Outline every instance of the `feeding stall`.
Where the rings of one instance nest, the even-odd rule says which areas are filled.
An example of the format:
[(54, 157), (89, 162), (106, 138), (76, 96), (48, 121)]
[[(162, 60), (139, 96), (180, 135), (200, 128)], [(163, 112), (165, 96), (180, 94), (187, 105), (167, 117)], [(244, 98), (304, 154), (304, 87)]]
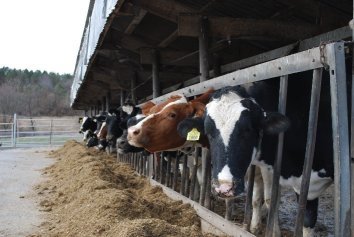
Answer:
[[(278, 78), (280, 83), (278, 111), (286, 115), (286, 100), (289, 80), (297, 80), (299, 75), (312, 82), (311, 96), (309, 100), (309, 111), (304, 170), (299, 201), (299, 207), (294, 236), (302, 235), (302, 227), (316, 138), (316, 133), (321, 89), (321, 81), (330, 80), (330, 102), (327, 109), (331, 111), (332, 124), (334, 171), (334, 190), (335, 236), (351, 236), (351, 195), (350, 124), (348, 120), (350, 113), (351, 83), (352, 31), (348, 25), (353, 15), (352, 8), (353, 2), (344, 0), (335, 3), (326, 0), (318, 1), (263, 1), (205, 0), (192, 1), (186, 0), (114, 0), (96, 1), (92, 0), (90, 6), (75, 69), (75, 76), (71, 93), (71, 105), (73, 109), (91, 110), (91, 114), (122, 105), (127, 98), (139, 105), (151, 100), (155, 103), (164, 102), (170, 95), (183, 94), (187, 99), (203, 93), (209, 88), (219, 89), (225, 87)], [(193, 205), (207, 227), (234, 236), (252, 236), (249, 232), (253, 176), (249, 175), (247, 194), (245, 206), (244, 228), (240, 228), (211, 211), (214, 202), (211, 194), (210, 153), (205, 149), (196, 148), (191, 157), (179, 152), (174, 158), (170, 153), (146, 156), (141, 153), (118, 156), (119, 161), (128, 162), (141, 174), (150, 177), (153, 185), (161, 185), (168, 194)], [(278, 201), (280, 169), (282, 162), (282, 151), (284, 134), (279, 134), (270, 207), (265, 236), (271, 236)], [(202, 179), (198, 204), (194, 195), (198, 159), (202, 164)], [(226, 219), (230, 218), (229, 202), (226, 202)], [(188, 159), (193, 161), (194, 165), (187, 167)]]

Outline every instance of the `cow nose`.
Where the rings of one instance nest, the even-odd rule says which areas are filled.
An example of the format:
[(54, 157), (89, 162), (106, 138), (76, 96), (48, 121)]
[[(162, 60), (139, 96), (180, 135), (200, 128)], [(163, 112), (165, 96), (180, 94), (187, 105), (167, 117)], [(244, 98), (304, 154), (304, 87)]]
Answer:
[(135, 136), (139, 135), (141, 130), (138, 128), (131, 127), (130, 129), (129, 127), (129, 133), (134, 136)]
[(234, 196), (233, 187), (233, 183), (227, 182), (220, 182), (216, 180), (213, 180), (212, 183), (214, 196), (215, 195), (222, 197), (230, 197)]

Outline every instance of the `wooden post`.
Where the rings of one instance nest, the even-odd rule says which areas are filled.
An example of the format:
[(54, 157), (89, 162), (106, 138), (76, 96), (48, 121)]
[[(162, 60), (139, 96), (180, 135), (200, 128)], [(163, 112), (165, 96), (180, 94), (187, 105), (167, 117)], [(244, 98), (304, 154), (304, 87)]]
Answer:
[(133, 104), (135, 105), (137, 103), (136, 92), (136, 88), (135, 90), (137, 78), (136, 72), (135, 74), (131, 80), (131, 99)]
[(110, 91), (108, 91), (106, 97), (106, 111), (109, 111), (110, 109), (111, 99), (111, 95)]
[[(200, 83), (209, 79), (209, 73), (208, 50), (208, 20), (206, 16), (201, 16), (200, 19), (199, 41), (199, 55), (200, 77)], [(209, 151), (203, 148), (202, 153), (202, 172), (203, 182), (201, 186), (200, 198), (199, 203), (204, 206), (205, 201), (210, 204), (210, 196), (206, 195), (206, 191), (208, 178), (206, 177), (211, 174), (208, 172), (208, 168), (211, 164), (211, 160), (210, 158)], [(206, 205), (209, 206), (211, 205)]]
[(158, 51), (155, 49), (153, 49), (152, 52), (152, 75), (153, 93), (153, 98), (160, 96), (160, 90), (159, 73), (159, 58)]
[(102, 102), (101, 107), (102, 111), (106, 111), (106, 96), (103, 96), (102, 98)]
[(122, 106), (124, 104), (125, 98), (125, 91), (123, 90), (121, 90), (120, 95), (120, 105)]

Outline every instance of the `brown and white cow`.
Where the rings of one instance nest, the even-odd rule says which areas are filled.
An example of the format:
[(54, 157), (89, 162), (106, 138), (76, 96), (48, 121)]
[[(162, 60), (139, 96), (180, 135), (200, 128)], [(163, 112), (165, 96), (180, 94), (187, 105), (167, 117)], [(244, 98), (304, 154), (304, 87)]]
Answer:
[[(185, 138), (178, 135), (177, 129), (178, 123), (189, 117), (200, 117), (204, 115), (205, 106), (214, 90), (210, 88), (209, 90), (197, 98), (188, 102), (186, 98), (182, 95), (176, 95), (172, 96), (166, 101), (151, 108), (148, 116), (135, 125), (128, 128), (128, 142), (132, 145), (138, 147), (143, 147), (150, 152), (154, 152), (168, 150), (175, 150), (188, 145)], [(201, 141), (202, 145), (207, 145), (207, 139)]]

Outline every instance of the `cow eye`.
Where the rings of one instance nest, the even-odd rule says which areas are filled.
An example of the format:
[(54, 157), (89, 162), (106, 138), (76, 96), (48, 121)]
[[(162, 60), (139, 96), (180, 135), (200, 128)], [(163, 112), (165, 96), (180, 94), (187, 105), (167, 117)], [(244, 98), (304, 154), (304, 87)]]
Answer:
[(176, 113), (169, 113), (169, 117), (171, 118), (175, 118), (176, 117)]

